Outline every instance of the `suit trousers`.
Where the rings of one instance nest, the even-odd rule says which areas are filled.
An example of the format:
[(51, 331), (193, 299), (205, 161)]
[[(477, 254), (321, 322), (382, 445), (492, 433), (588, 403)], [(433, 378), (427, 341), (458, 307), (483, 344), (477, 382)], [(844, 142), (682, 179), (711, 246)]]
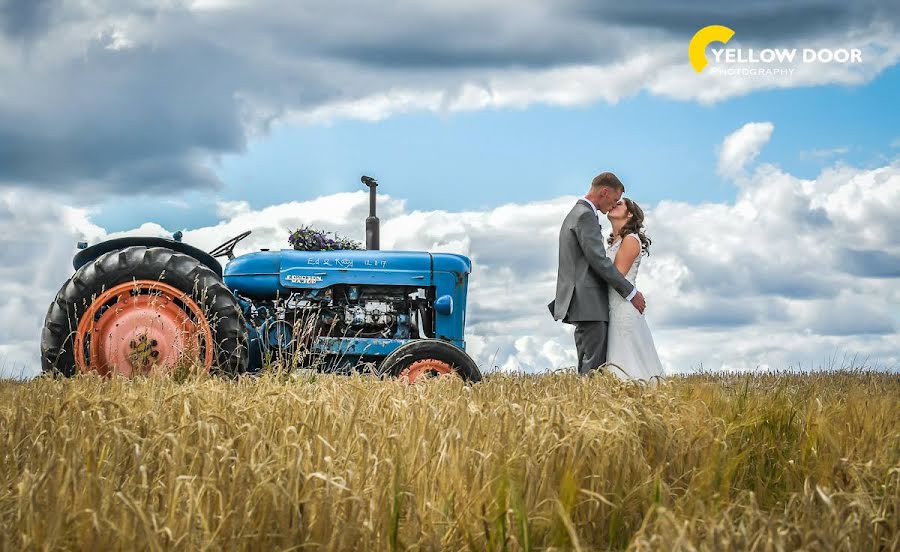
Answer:
[(578, 358), (577, 370), (580, 375), (586, 375), (597, 369), (606, 362), (607, 350), (607, 343), (608, 321), (583, 321), (574, 323), (576, 327), (574, 336)]

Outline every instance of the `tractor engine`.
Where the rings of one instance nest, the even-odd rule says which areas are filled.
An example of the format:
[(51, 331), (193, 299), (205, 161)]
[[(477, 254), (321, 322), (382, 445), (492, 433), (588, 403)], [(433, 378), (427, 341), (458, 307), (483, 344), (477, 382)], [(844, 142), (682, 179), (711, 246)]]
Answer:
[(394, 339), (429, 338), (434, 336), (434, 317), (429, 305), (429, 289), (398, 286), (373, 286), (337, 285), (330, 288), (292, 292), (285, 299), (278, 298), (268, 301), (241, 299), (246, 320), (256, 329), (262, 352), (283, 353), (295, 352), (298, 346), (311, 344), (312, 340), (323, 337)]

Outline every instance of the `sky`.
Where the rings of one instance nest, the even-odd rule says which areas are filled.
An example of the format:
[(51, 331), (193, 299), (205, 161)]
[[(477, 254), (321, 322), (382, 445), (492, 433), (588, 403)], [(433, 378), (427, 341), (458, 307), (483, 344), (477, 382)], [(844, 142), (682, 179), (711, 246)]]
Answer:
[[(515, 2), (502, 0), (371, 3), (343, 0), (315, 5), (278, 2), (143, 0), (6, 0), (0, 11), (0, 373), (31, 375), (39, 369), (39, 335), (48, 304), (69, 276), (76, 242), (120, 235), (167, 235), (183, 229), (187, 241), (207, 249), (248, 228), (255, 231), (242, 250), (285, 246), (288, 229), (306, 223), (361, 239), (367, 205), (359, 175), (378, 177), (384, 247), (462, 252), (474, 258), (467, 332), (468, 350), (484, 369), (536, 372), (574, 365), (572, 327), (551, 321), (545, 305), (553, 295), (558, 225), (595, 174), (610, 169), (644, 208), (653, 245), (637, 279), (649, 305), (646, 315), (667, 371), (813, 369), (854, 365), (897, 370), (900, 363), (900, 117), (896, 99), (900, 94), (900, 9), (888, 2), (694, 2), (688, 8), (665, 2)], [(695, 31), (713, 23), (733, 28), (732, 48), (859, 48), (862, 64), (794, 63), (774, 66), (790, 75), (716, 75), (717, 63), (697, 74), (688, 63), (687, 45)], [(760, 64), (740, 63), (731, 67), (756, 70)]]

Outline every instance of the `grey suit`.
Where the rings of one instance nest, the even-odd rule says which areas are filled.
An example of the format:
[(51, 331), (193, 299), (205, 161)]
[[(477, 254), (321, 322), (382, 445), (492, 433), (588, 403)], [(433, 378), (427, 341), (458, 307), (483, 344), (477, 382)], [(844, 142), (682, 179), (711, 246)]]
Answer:
[(556, 297), (548, 306), (554, 318), (576, 326), (575, 336), (579, 374), (585, 374), (606, 362), (607, 333), (609, 317), (608, 284), (625, 298), (633, 291), (634, 285), (624, 277), (606, 255), (604, 235), (595, 212), (585, 199), (580, 199), (571, 210), (563, 222), (559, 236), (559, 258)]

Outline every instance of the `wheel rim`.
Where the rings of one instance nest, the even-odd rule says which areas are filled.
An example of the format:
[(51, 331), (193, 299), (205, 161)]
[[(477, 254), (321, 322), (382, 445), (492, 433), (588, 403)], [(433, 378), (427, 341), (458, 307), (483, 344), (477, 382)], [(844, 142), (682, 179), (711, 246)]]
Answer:
[(91, 304), (80, 319), (74, 341), (75, 364), (79, 373), (94, 372), (104, 375), (118, 374), (129, 377), (137, 375), (169, 374), (181, 363), (200, 365), (205, 372), (211, 370), (213, 359), (212, 334), (209, 323), (201, 308), (185, 293), (170, 285), (157, 281), (139, 280), (118, 285), (100, 294)]
[(407, 383), (413, 383), (427, 380), (427, 379), (458, 375), (457, 373), (449, 363), (435, 359), (423, 359), (414, 362), (400, 372), (399, 378)]

